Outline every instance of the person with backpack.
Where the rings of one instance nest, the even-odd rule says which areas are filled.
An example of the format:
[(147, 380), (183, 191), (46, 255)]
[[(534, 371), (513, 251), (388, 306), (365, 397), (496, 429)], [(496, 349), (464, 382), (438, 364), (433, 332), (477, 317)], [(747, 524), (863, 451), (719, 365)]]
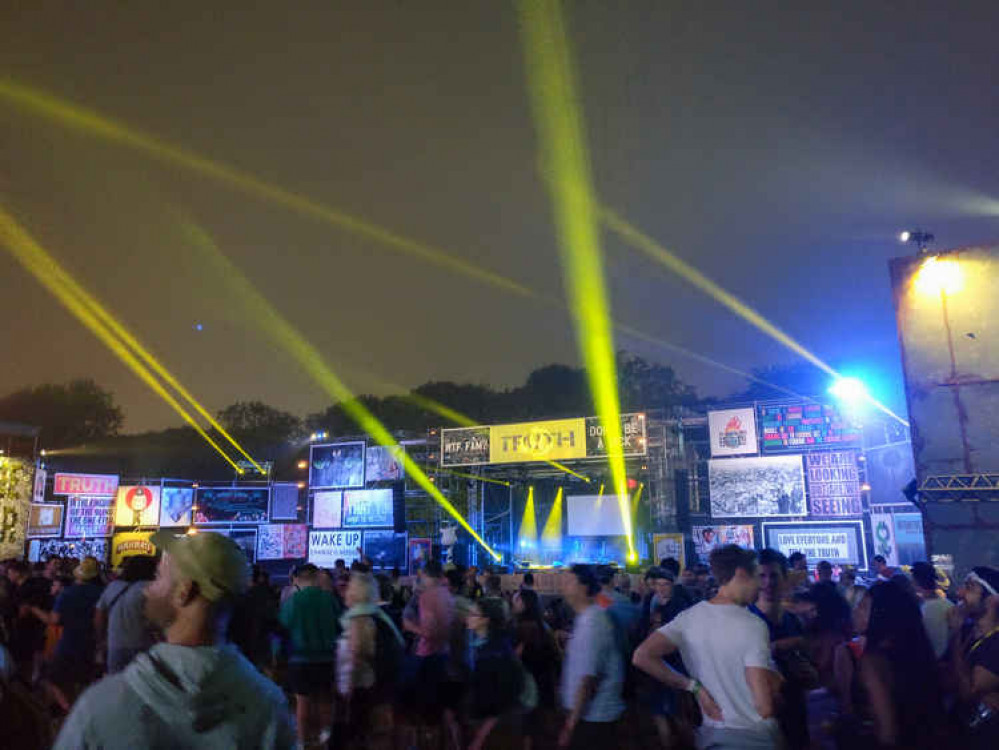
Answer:
[(404, 650), (404, 640), (394, 624), (378, 604), (378, 585), (370, 572), (353, 571), (346, 594), (347, 612), (341, 617), (342, 634), (338, 642), (337, 665), (337, 687), (345, 705), (346, 719), (344, 725), (343, 747), (377, 747), (389, 744), (392, 736), (391, 705), (395, 692), (395, 680), (401, 668)]
[(94, 625), (99, 640), (106, 640), (106, 665), (108, 674), (116, 674), (124, 669), (136, 656), (152, 647), (155, 643), (154, 630), (144, 613), (144, 590), (156, 576), (157, 560), (151, 556), (135, 556), (126, 558), (122, 564), (122, 576), (105, 587), (97, 602), (94, 617)]

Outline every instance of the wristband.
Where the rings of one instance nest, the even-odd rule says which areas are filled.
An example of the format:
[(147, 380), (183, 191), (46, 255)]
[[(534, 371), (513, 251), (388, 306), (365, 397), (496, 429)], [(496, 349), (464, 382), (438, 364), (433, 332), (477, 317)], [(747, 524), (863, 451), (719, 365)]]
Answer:
[(700, 692), (702, 688), (702, 684), (696, 679), (692, 679), (691, 683), (688, 689), (691, 694), (696, 698)]

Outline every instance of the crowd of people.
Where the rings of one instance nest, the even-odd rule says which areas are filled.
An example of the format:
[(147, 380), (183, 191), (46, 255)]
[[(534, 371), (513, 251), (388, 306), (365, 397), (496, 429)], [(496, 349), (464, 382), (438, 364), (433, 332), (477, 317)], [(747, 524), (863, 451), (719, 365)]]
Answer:
[(820, 561), (811, 571), (804, 556), (723, 546), (712, 551), (709, 563), (687, 567), (669, 558), (637, 577), (609, 567), (574, 566), (558, 596), (538, 594), (530, 572), (511, 590), (496, 573), (427, 562), (412, 582), (396, 574), (375, 576), (366, 560), (328, 570), (301, 564), (280, 590), (225, 536), (203, 533), (188, 536), (156, 535), (160, 558), (132, 557), (110, 576), (95, 559), (53, 559), (33, 565), (15, 559), (0, 564), (0, 744), (12, 748), (454, 748), (786, 748), (790, 750), (999, 747), (999, 570), (976, 567), (953, 593), (946, 590), (932, 565), (919, 562), (903, 573), (876, 559), (873, 580), (864, 586), (855, 572)]

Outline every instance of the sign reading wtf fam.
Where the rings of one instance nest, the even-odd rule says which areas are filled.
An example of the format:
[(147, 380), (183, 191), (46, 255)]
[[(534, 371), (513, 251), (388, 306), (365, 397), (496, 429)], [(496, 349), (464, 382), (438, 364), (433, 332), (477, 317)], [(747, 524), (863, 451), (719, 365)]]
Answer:
[[(608, 452), (603, 426), (597, 417), (450, 429), (442, 430), (441, 466), (459, 466), (571, 460), (606, 456)], [(628, 414), (621, 417), (622, 446), (625, 456), (646, 455), (646, 428), (644, 414)]]

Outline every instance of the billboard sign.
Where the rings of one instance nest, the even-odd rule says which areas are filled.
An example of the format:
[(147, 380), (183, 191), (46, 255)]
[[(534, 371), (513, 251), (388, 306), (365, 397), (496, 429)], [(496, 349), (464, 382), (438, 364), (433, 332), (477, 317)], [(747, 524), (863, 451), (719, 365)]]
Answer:
[(895, 540), (899, 565), (910, 565), (915, 562), (927, 559), (922, 515), (916, 512), (911, 513), (897, 513), (893, 516)]
[(711, 553), (715, 548), (732, 544), (748, 549), (754, 549), (754, 527), (750, 525), (715, 525), (713, 526), (693, 526), (692, 531), (695, 553), (701, 562), (708, 562)]
[(307, 557), (308, 539), (308, 526), (304, 524), (269, 524), (258, 527), (256, 560), (301, 559)]
[(313, 528), (323, 528), (338, 529), (342, 527), (343, 492), (339, 491), (316, 492), (313, 498), (312, 524)]
[(369, 527), (392, 527), (394, 523), (394, 494), (391, 488), (366, 490), (349, 490), (343, 492), (342, 515), (342, 526), (346, 528)]
[(65, 530), (63, 536), (67, 539), (93, 538), (110, 536), (114, 526), (114, 498), (104, 497), (73, 496), (67, 498)]
[(849, 565), (866, 567), (866, 545), (864, 540), (862, 522), (858, 521), (807, 522), (765, 522), (762, 526), (766, 546), (781, 552), (786, 556), (796, 552), (804, 553), (811, 564), (821, 561), (827, 561), (835, 565)]
[(71, 474), (63, 473), (55, 474), (53, 494), (58, 495), (76, 495), (113, 497), (117, 495), (119, 479), (118, 475)]
[(366, 448), (365, 467), (365, 479), (366, 483), (385, 481), (399, 481), (404, 479), (404, 472), (403, 459), (404, 449), (400, 446), (389, 447), (377, 445)]
[(683, 534), (677, 533), (658, 533), (653, 535), (653, 545), (654, 549), (653, 560), (656, 565), (665, 558), (672, 558), (678, 561), (682, 571), (685, 566), (685, 551), (684, 538)]
[(44, 562), (50, 557), (76, 558), (81, 559), (88, 556), (92, 556), (102, 563), (107, 560), (108, 552), (108, 538), (103, 538), (80, 540), (71, 540), (50, 538), (31, 540), (28, 546), (28, 561), (33, 563), (38, 562)]
[(333, 444), (312, 445), (310, 455), (310, 488), (315, 489), (362, 488), (365, 482), (365, 443), (360, 441)]
[(391, 570), (395, 568), (405, 570), (407, 562), (407, 533), (396, 533), (391, 530), (369, 530), (364, 532), (363, 539), (363, 545), (364, 555), (372, 561), (375, 570)]
[(159, 486), (138, 485), (132, 486), (119, 486), (115, 512), (115, 525), (120, 527), (135, 526), (155, 526), (160, 524), (160, 502), (161, 498)]
[(359, 558), (359, 549), (362, 545), (362, 532), (358, 530), (312, 530), (309, 534), (308, 562), (316, 565), (321, 568), (334, 568), (336, 560), (344, 560), (348, 565)]
[[(625, 456), (636, 456), (645, 455), (647, 451), (647, 445), (646, 422), (644, 414), (623, 414), (621, 418), (622, 450)], [(609, 455), (604, 435), (604, 429), (599, 417), (590, 417), (585, 420), (586, 436), (586, 458), (593, 458)]]
[(268, 521), (270, 491), (268, 487), (222, 487), (218, 488), (198, 488), (194, 519), (196, 524), (201, 525), (243, 523), (260, 524)]
[(168, 487), (164, 486), (161, 493), (160, 519), (159, 523), (161, 527), (191, 526), (192, 522), (192, 509), (194, 502), (194, 487)]
[(59, 503), (31, 503), (28, 520), (27, 538), (38, 538), (57, 537), (61, 535), (64, 510), (64, 506)]
[(804, 472), (800, 455), (719, 459), (711, 459), (709, 463), (709, 488), (711, 507), (712, 518), (746, 517), (801, 516), (806, 515)]
[(853, 451), (812, 452), (805, 455), (808, 483), (809, 509), (811, 515), (815, 517), (827, 517), (858, 516), (862, 514), (862, 505), (857, 453)]
[(441, 430), (441, 466), (467, 466), (488, 464), (490, 460), (490, 428), (486, 426), (447, 429)]
[(127, 557), (143, 555), (152, 556), (156, 554), (156, 548), (151, 541), (151, 537), (154, 532), (133, 532), (116, 533), (112, 538), (111, 553), (111, 565), (115, 568), (119, 567), (123, 560)]
[(712, 457), (720, 457), (751, 454), (758, 454), (758, 446), (755, 409), (747, 408), (714, 411), (708, 412), (708, 422)]
[(759, 420), (762, 437), (762, 449), (764, 453), (795, 453), (818, 448), (840, 448), (861, 447), (862, 429), (844, 417), (835, 406), (814, 403), (789, 405), (759, 405)]

